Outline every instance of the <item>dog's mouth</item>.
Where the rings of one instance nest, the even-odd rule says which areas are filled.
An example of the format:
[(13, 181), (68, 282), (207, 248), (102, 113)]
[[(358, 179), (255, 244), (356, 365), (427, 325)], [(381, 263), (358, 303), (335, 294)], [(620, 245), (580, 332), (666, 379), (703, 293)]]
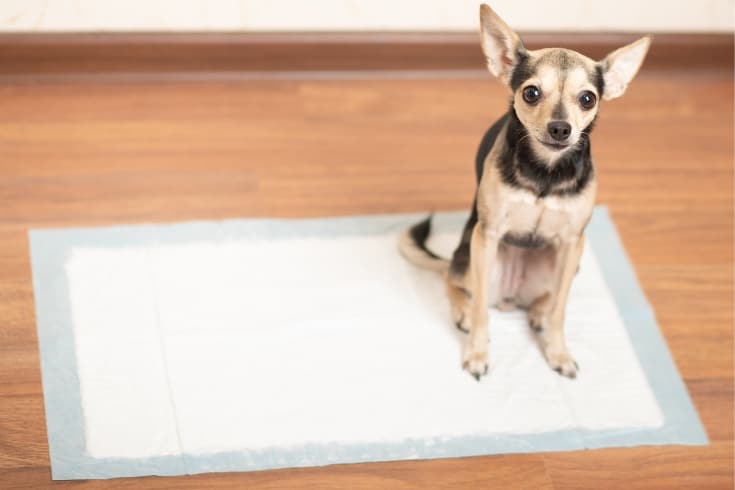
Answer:
[(561, 151), (570, 147), (571, 145), (572, 144), (551, 143), (540, 140), (538, 140), (541, 144), (545, 146), (545, 147), (555, 151)]

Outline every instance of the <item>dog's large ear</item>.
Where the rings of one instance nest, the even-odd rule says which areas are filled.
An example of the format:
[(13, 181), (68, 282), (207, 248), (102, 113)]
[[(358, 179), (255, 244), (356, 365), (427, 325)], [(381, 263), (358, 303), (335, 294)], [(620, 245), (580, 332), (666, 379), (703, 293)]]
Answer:
[(652, 36), (648, 35), (630, 44), (620, 48), (611, 53), (603, 60), (599, 63), (602, 69), (604, 84), (603, 99), (608, 100), (613, 99), (621, 96), (638, 71), (647, 53), (652, 40)]
[(518, 54), (524, 51), (520, 38), (487, 4), (482, 4), (480, 8), (481, 32), (481, 46), (487, 61), (488, 70), (497, 78), (505, 83), (508, 83), (514, 67), (518, 61)]

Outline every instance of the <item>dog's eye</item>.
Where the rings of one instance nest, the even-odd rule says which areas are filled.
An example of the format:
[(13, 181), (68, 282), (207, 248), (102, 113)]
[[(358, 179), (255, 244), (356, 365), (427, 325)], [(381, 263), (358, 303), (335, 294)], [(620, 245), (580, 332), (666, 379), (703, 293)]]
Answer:
[(536, 103), (541, 97), (541, 93), (539, 88), (535, 86), (528, 86), (523, 89), (523, 98), (525, 102), (532, 105)]
[(580, 95), (578, 100), (582, 108), (586, 110), (590, 110), (595, 106), (596, 102), (596, 98), (595, 94), (590, 91), (583, 91)]

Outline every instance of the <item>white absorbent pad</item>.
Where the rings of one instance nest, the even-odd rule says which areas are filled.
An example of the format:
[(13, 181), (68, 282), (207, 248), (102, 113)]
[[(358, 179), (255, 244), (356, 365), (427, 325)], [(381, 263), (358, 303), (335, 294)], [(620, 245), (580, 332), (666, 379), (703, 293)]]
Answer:
[[(441, 276), (406, 263), (397, 250), (398, 235), (421, 216), (403, 215), (297, 220), (258, 219), (99, 228), (31, 231), (30, 238), (51, 463), (55, 480), (249, 470), (326, 464), (655, 444), (706, 444), (707, 439), (605, 210), (597, 209), (587, 232), (588, 243), (568, 301), (566, 330), (569, 348), (582, 369), (575, 380), (563, 378), (547, 366), (522, 312), (490, 312), (490, 371), (479, 383), (461, 368), (462, 346), (467, 337), (453, 325)], [(448, 212), (437, 216), (430, 246), (447, 257), (456, 243), (466, 215)]]

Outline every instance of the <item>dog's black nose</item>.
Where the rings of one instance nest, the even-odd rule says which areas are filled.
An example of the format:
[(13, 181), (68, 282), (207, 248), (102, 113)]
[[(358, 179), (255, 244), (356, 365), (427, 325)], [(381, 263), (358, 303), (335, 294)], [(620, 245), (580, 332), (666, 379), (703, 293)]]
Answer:
[(547, 128), (548, 132), (553, 139), (557, 141), (561, 141), (566, 140), (569, 136), (571, 132), (571, 126), (569, 123), (562, 121), (552, 121), (548, 123)]

